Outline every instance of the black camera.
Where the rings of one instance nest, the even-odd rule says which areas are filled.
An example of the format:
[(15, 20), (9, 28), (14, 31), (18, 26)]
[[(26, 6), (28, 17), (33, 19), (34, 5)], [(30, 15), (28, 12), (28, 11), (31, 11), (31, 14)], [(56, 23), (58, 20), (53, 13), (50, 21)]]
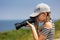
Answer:
[(17, 30), (21, 28), (22, 27), (27, 25), (26, 21), (30, 22), (28, 23), (33, 23), (37, 20), (36, 19), (35, 17), (30, 17), (30, 19), (28, 19), (20, 23), (16, 23), (15, 25)]

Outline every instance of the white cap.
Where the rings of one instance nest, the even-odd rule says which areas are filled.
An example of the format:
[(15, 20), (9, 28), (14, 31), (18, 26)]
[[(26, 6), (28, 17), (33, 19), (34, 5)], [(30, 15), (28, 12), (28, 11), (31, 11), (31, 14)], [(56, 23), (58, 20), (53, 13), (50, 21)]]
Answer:
[(38, 4), (35, 9), (33, 14), (30, 15), (30, 17), (34, 17), (38, 16), (41, 12), (50, 12), (50, 8), (47, 4), (41, 3), (42, 4)]

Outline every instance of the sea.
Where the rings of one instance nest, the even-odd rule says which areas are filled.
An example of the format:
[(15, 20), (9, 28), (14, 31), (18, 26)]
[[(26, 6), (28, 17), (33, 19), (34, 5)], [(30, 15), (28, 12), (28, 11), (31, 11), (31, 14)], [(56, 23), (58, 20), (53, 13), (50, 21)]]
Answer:
[(0, 32), (3, 32), (12, 30), (16, 30), (15, 24), (18, 23), (22, 22), (23, 21), (25, 20), (0, 20)]

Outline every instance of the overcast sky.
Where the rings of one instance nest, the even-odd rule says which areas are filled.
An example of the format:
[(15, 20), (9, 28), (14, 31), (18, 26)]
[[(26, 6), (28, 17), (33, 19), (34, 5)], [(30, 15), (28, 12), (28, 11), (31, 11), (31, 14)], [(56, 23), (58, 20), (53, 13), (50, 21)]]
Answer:
[(29, 15), (33, 13), (34, 11), (35, 6), (40, 3), (44, 3), (48, 4), (51, 8), (51, 17), (54, 19), (60, 19), (60, 0), (0, 0), (0, 20), (17, 20), (29, 18)]

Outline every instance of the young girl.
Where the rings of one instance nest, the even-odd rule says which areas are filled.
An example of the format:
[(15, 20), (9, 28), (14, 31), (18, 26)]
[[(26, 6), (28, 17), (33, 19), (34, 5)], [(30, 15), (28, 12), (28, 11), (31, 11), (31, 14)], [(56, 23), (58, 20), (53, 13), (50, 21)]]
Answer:
[[(33, 24), (35, 25), (33, 25), (27, 21), (27, 23), (29, 26), (30, 27), (31, 27), (33, 33), (34, 39), (35, 40), (53, 40), (54, 34), (54, 29), (55, 29), (54, 25), (51, 21), (50, 14), (50, 7), (46, 4), (42, 3), (37, 5), (35, 10), (33, 14), (32, 13), (31, 17), (35, 17), (36, 18), (36, 22)], [(42, 29), (43, 30), (39, 31), (38, 26), (38, 22), (43, 22), (44, 23), (42, 27)]]

